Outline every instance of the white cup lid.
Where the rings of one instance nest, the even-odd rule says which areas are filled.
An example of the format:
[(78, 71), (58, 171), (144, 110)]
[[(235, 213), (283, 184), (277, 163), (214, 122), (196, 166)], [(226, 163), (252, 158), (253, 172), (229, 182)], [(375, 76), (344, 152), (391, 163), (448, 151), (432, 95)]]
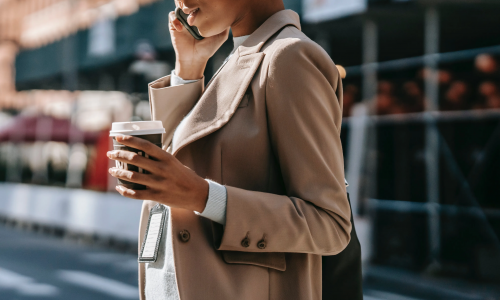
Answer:
[(139, 121), (135, 122), (116, 122), (112, 123), (112, 128), (110, 132), (110, 136), (125, 135), (138, 135), (157, 134), (161, 134), (165, 133), (165, 129), (164, 129), (161, 121)]

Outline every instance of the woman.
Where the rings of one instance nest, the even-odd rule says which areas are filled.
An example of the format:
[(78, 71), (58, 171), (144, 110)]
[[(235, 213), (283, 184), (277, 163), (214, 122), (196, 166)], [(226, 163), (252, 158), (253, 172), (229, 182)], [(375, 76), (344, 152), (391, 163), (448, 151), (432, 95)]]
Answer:
[[(157, 161), (150, 160), (127, 151), (112, 151), (107, 154), (112, 159), (136, 165), (152, 174), (141, 174), (113, 168), (109, 172), (115, 177), (146, 185), (148, 189), (140, 191), (117, 187), (119, 193), (129, 198), (144, 199), (139, 238), (142, 246), (151, 210), (165, 206), (167, 214), (156, 262), (140, 263), (139, 280), (141, 299), (239, 299), (322, 299), (322, 287), (327, 287), (336, 299), (362, 299), (360, 279), (359, 246), (351, 221), (351, 213), (344, 183), (343, 158), (340, 137), (342, 110), (342, 86), (338, 71), (327, 54), (301, 32), (298, 14), (285, 9), (282, 0), (180, 0), (176, 3), (188, 16), (188, 24), (197, 27), (205, 39), (196, 42), (171, 12), (169, 17), (171, 37), (176, 54), (176, 65), (172, 75), (158, 79), (149, 85), (152, 118), (163, 122), (166, 132), (163, 139), (164, 151), (146, 141), (129, 136), (117, 137), (118, 141), (130, 147), (141, 149)], [(205, 88), (203, 75), (206, 63), (227, 38), (230, 27), (234, 36), (235, 49)], [(322, 256), (330, 256), (328, 268), (322, 273)], [(327, 292), (323, 291), (323, 299), (330, 299)]]

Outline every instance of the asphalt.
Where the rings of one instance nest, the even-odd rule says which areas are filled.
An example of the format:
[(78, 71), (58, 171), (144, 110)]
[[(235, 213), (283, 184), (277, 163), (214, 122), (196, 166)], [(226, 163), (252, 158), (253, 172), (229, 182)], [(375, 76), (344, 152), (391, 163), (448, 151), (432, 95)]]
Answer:
[[(77, 300), (90, 299), (94, 300), (107, 299), (138, 299), (136, 255), (122, 252), (101, 246), (79, 242), (74, 239), (62, 238), (0, 225), (0, 300), (53, 299), (66, 299)], [(434, 299), (445, 300), (493, 300), (500, 299), (500, 288), (495, 285), (475, 284), (455, 280), (431, 278), (405, 271), (381, 267), (371, 266), (365, 269), (364, 295), (366, 300), (430, 300)]]
[(74, 300), (93, 299), (138, 299), (137, 276), (137, 264), (135, 255), (116, 252), (102, 248), (79, 244), (72, 240), (67, 240), (42, 234), (37, 234), (6, 227), (0, 226), (0, 300), (35, 299), (70, 299)]

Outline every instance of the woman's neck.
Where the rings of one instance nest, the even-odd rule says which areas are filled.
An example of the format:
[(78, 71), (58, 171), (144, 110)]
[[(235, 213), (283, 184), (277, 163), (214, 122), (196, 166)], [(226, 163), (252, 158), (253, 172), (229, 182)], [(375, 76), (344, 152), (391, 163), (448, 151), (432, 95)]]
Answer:
[(256, 3), (251, 7), (246, 9), (240, 17), (233, 23), (231, 27), (232, 33), (234, 37), (238, 37), (252, 34), (255, 30), (263, 24), (266, 20), (277, 12), (285, 9), (282, 1), (272, 1), (268, 0), (266, 1), (255, 1)]

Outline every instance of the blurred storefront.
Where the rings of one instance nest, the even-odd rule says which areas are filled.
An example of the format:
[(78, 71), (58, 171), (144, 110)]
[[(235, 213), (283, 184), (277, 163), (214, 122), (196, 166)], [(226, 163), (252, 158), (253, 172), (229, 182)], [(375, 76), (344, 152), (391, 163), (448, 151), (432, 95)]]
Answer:
[[(109, 75), (95, 76), (103, 72), (101, 68), (114, 62), (134, 59), (134, 47), (141, 48), (141, 43), (148, 45), (147, 38), (166, 41), (162, 47), (168, 46), (168, 39), (161, 39), (167, 32), (144, 34), (147, 23), (143, 24), (147, 12), (138, 13), (141, 7), (147, 6), (151, 12), (151, 3), (157, 1), (143, 0), (121, 0), (115, 1), (79, 0), (23, 0), (25, 1), (0, 1), (0, 107), (3, 111), (0, 121), (0, 180), (4, 181), (56, 185), (70, 187), (83, 187), (101, 190), (108, 190), (108, 159), (102, 159), (109, 148), (109, 139), (107, 135), (111, 122), (149, 118), (149, 109), (145, 110), (145, 95), (118, 92)], [(142, 51), (142, 57), (147, 63), (146, 74), (153, 66), (161, 76), (170, 70), (167, 63), (155, 62)], [(95, 77), (99, 84), (85, 86), (85, 79)], [(87, 77), (80, 75), (84, 69), (95, 71)], [(128, 19), (128, 28), (118, 23)], [(135, 72), (150, 81), (140, 70)], [(129, 86), (134, 80), (122, 84)], [(129, 19), (136, 16), (136, 23)], [(122, 29), (117, 36), (117, 27)], [(66, 136), (61, 136), (61, 132), (66, 132)], [(116, 41), (125, 41), (124, 45)]]

